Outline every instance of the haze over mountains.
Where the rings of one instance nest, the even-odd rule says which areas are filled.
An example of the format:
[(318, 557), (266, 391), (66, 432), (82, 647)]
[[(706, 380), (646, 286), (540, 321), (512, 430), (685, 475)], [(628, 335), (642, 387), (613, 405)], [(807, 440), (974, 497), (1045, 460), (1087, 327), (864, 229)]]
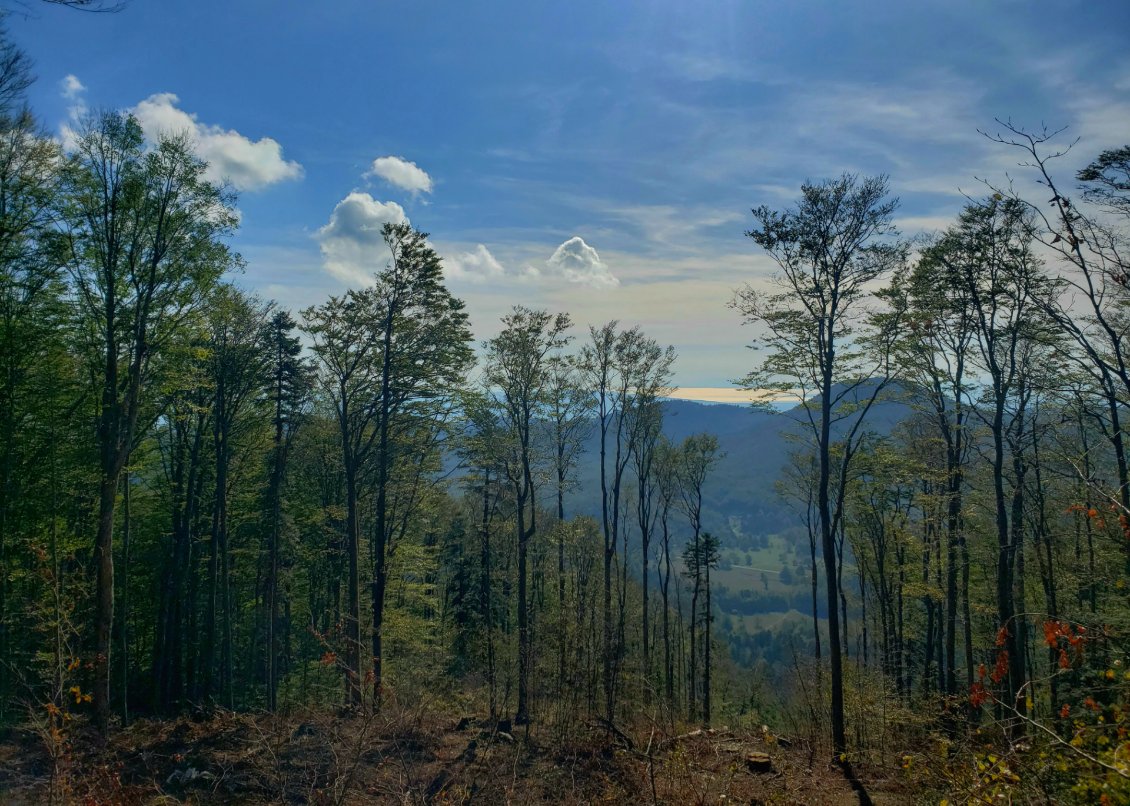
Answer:
[[(710, 433), (717, 437), (723, 456), (708, 478), (704, 488), (704, 526), (722, 538), (722, 548), (741, 548), (739, 535), (750, 536), (772, 535), (801, 525), (800, 516), (781, 495), (777, 485), (793, 451), (798, 448), (794, 436), (803, 433), (805, 414), (799, 405), (783, 411), (766, 410), (745, 405), (702, 403), (680, 400), (668, 400), (663, 403), (663, 434), (676, 443), (695, 433)], [(583, 456), (579, 459), (577, 484), (566, 498), (567, 514), (600, 515), (599, 476), (599, 433), (593, 433), (585, 443)], [(911, 413), (910, 405), (892, 397), (878, 401), (868, 414), (865, 428), (884, 435)]]

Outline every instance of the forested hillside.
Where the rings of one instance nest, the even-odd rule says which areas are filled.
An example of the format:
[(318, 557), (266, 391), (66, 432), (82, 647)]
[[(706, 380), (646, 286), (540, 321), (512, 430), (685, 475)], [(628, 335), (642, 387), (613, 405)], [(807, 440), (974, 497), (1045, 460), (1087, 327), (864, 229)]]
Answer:
[(365, 231), (377, 273), (293, 309), (262, 296), (241, 278), (238, 193), (217, 180), (190, 134), (146, 129), (131, 111), (85, 111), (56, 136), (25, 103), (33, 67), (5, 33), (0, 58), (0, 802), (593, 802), (1130, 803), (1130, 461), (1125, 440), (1130, 392), (1130, 146), (1093, 153), (1083, 169), (1063, 174), (1064, 136), (999, 121), (988, 139), (1025, 172), (1019, 181), (989, 179), (939, 231), (900, 232), (891, 178), (850, 173), (803, 183), (795, 201), (753, 208), (745, 245), (776, 272), (717, 299), (718, 312), (747, 322), (754, 352), (731, 372), (757, 405), (707, 405), (675, 399), (678, 351), (630, 320), (591, 321), (590, 312), (515, 305), (481, 340), (433, 237), (405, 219)]

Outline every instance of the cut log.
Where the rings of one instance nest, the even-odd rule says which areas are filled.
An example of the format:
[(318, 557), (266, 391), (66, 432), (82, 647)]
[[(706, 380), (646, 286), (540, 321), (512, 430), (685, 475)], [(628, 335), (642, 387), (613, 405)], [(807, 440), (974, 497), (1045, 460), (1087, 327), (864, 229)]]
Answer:
[(773, 764), (769, 755), (762, 752), (750, 752), (745, 757), (747, 768), (751, 773), (768, 773), (773, 771)]

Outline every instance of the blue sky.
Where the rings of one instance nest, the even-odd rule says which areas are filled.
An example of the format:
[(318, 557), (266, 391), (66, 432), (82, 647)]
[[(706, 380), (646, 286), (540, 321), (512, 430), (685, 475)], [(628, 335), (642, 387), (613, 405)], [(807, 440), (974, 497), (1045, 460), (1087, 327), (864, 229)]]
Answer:
[(680, 350), (675, 381), (686, 387), (723, 387), (750, 368), (749, 333), (725, 304), (742, 282), (764, 283), (772, 268), (743, 234), (755, 205), (787, 206), (803, 181), (851, 171), (889, 174), (905, 233), (941, 228), (981, 186), (975, 177), (1001, 181), (1017, 156), (977, 134), (1003, 116), (1029, 127), (1067, 125), (1080, 142), (1063, 166), (1064, 175), (1103, 149), (1130, 143), (1130, 3), (1120, 0), (889, 2), (633, 2), (373, 2), (338, 0), (308, 3), (133, 0), (120, 14), (93, 15), (42, 6), (9, 20), (10, 33), (37, 63), (32, 105), (50, 129), (61, 132), (82, 109), (133, 108), (149, 130), (192, 127), (202, 153), (240, 189), (241, 230), (234, 243), (248, 263), (240, 283), (297, 310), (361, 280), (384, 261), (372, 234), (381, 221), (406, 219), (428, 232), (447, 261), (450, 287), (467, 302), (477, 337), (490, 337), (499, 316), (516, 303), (569, 311), (581, 327), (619, 317)]

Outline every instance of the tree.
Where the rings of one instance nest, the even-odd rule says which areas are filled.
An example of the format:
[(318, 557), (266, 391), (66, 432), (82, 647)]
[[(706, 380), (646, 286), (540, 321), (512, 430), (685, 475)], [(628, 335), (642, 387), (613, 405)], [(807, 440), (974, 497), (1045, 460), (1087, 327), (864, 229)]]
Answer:
[(592, 431), (591, 409), (593, 402), (591, 394), (584, 387), (576, 358), (560, 352), (549, 356), (548, 415), (551, 424), (554, 449), (553, 467), (556, 482), (558, 571), (558, 626), (559, 630), (558, 673), (559, 685), (564, 685), (566, 662), (566, 561), (565, 492), (574, 481), (573, 476), (583, 443)]
[(343, 297), (332, 297), (320, 306), (308, 308), (302, 312), (306, 331), (313, 338), (313, 351), (319, 365), (319, 381), (334, 409), (340, 444), (345, 485), (346, 520), (345, 549), (348, 564), (345, 669), (345, 699), (350, 706), (359, 706), (362, 698), (360, 668), (360, 589), (359, 564), (361, 532), (359, 498), (366, 463), (372, 454), (378, 434), (374, 421), (380, 416), (380, 376), (377, 362), (380, 354), (378, 297), (371, 288), (359, 291), (349, 290)]
[[(9, 550), (16, 527), (17, 503), (28, 494), (29, 466), (32, 456), (26, 436), (36, 411), (45, 405), (43, 391), (64, 386), (52, 371), (66, 351), (62, 326), (66, 315), (65, 290), (53, 244), (52, 222), (59, 200), (62, 156), (56, 143), (39, 132), (29, 112), (8, 114), (7, 101), (9, 62), (23, 55), (4, 39), (0, 29), (0, 567), (10, 567)], [(9, 657), (9, 574), (0, 573), (0, 657)], [(9, 664), (0, 662), (0, 703), (5, 702), (9, 689)]]
[[(1124, 515), (1130, 518), (1130, 463), (1122, 424), (1124, 400), (1130, 395), (1130, 321), (1125, 314), (1130, 301), (1130, 262), (1125, 255), (1125, 225), (1130, 216), (1130, 147), (1107, 150), (1078, 172), (1084, 204), (1074, 203), (1052, 175), (1053, 162), (1067, 154), (1071, 146), (1056, 150), (1049, 146), (1060, 132), (1045, 129), (1032, 133), (1007, 122), (1002, 124), (1004, 131), (989, 138), (1020, 151), (1025, 157), (1024, 165), (1034, 171), (1037, 182), (1053, 194), (1045, 205), (1023, 199), (1009, 187), (993, 194), (1024, 207), (1027, 213), (1027, 236), (1039, 242), (1063, 267), (1058, 278), (1070, 293), (1044, 294), (1041, 304), (1045, 314), (1077, 344), (1080, 354), (1065, 357), (1081, 365), (1092, 377), (1106, 407), (1109, 426), (1106, 432), (1117, 462), (1117, 487), (1112, 496)], [(1105, 497), (1110, 491), (1097, 491)]]
[(537, 466), (543, 452), (536, 443), (538, 421), (547, 416), (551, 403), (550, 390), (552, 381), (550, 356), (569, 342), (566, 332), (572, 324), (567, 314), (554, 315), (517, 306), (503, 320), (503, 331), (485, 343), (484, 385), (495, 400), (495, 407), (505, 440), (503, 467), (513, 493), (516, 510), (518, 557), (518, 696), (515, 723), (522, 724), (529, 722), (529, 681), (531, 646), (527, 584), (527, 559), (530, 540), (537, 534), (537, 487), (542, 473)]
[(605, 718), (610, 723), (614, 722), (615, 682), (622, 648), (614, 645), (612, 611), (612, 567), (617, 554), (620, 536), (620, 508), (624, 474), (632, 458), (644, 420), (633, 415), (635, 409), (649, 399), (662, 396), (667, 388), (675, 353), (672, 347), (663, 348), (636, 328), (617, 332), (618, 322), (612, 321), (600, 328), (590, 327), (590, 343), (583, 348), (580, 360), (583, 374), (592, 391), (600, 441), (601, 518), (604, 540), (603, 637), (603, 684), (605, 699)]
[[(720, 558), (718, 540), (708, 532), (703, 532), (685, 546), (683, 556), (684, 573), (694, 584), (693, 602), (697, 602), (698, 595), (703, 594), (705, 601), (701, 615), (702, 639), (704, 645), (702, 719), (703, 724), (709, 726), (711, 719), (711, 629), (712, 621), (710, 579), (710, 569), (716, 567)], [(697, 663), (694, 647), (694, 637), (696, 630), (697, 614), (692, 603), (691, 628), (692, 641), (691, 656), (690, 706), (694, 720), (694, 670)]]
[[(696, 651), (699, 595), (706, 594), (706, 613), (703, 619), (704, 633), (703, 721), (708, 724), (711, 716), (710, 681), (710, 641), (709, 584), (710, 552), (703, 548), (703, 490), (707, 476), (722, 457), (716, 436), (704, 433), (687, 437), (682, 444), (676, 470), (678, 476), (682, 507), (691, 525), (692, 536), (684, 553), (684, 572), (693, 583), (690, 624), (690, 646), (688, 700), (689, 720), (697, 719), (697, 677), (698, 657)], [(717, 564), (717, 541), (711, 537), (714, 555), (713, 564)], [(694, 560), (693, 567), (685, 562), (688, 556)]]
[(802, 196), (795, 209), (779, 212), (763, 206), (752, 211), (758, 226), (747, 233), (776, 263), (781, 273), (776, 277), (777, 293), (768, 294), (748, 286), (738, 291), (732, 303), (748, 323), (760, 323), (768, 331), (760, 340), (770, 351), (759, 367), (743, 379), (743, 386), (791, 394), (799, 392), (817, 456), (817, 508), (828, 600), (832, 738), (835, 758), (846, 750), (838, 597), (840, 593), (836, 537), (842, 514), (842, 494), (833, 501), (833, 425), (851, 419), (851, 430), (840, 456), (838, 476), (845, 478), (859, 425), (884, 384), (872, 381), (885, 366), (885, 353), (873, 360), (861, 351), (857, 332), (871, 285), (901, 262), (905, 249), (886, 239), (895, 233), (891, 221), (898, 200), (887, 200), (888, 183), (885, 177), (864, 178), (846, 174), (838, 179), (802, 185)]
[(277, 639), (280, 563), (283, 546), (284, 519), (283, 515), (284, 491), (290, 448), (306, 410), (311, 388), (311, 365), (301, 357), (302, 347), (294, 331), (297, 325), (287, 311), (276, 311), (271, 318), (265, 332), (264, 346), (268, 352), (267, 374), (269, 379), (268, 402), (272, 410), (274, 431), (269, 459), (269, 476), (265, 506), (269, 526), (267, 554), (265, 665), (267, 710), (275, 710), (277, 703), (279, 644)]
[(139, 122), (128, 114), (108, 113), (88, 122), (77, 143), (74, 163), (66, 177), (69, 265), (92, 357), (99, 356), (96, 371), (101, 397), (98, 425), (99, 471), (98, 525), (93, 561), (96, 568), (95, 712), (100, 730), (107, 729), (110, 710), (109, 671), (114, 594), (112, 545), (116, 499), (120, 477), (135, 439), (153, 417), (148, 385), (167, 345), (175, 338), (221, 275), (236, 259), (220, 239), (236, 227), (231, 198), (203, 179), (205, 167), (184, 137), (163, 137), (146, 150)]
[[(35, 80), (32, 70), (32, 62), (25, 52), (12, 41), (6, 27), (0, 24), (0, 118), (4, 119), (6, 129), (11, 127), (12, 122), (31, 117), (30, 113), (23, 109), (27, 90)], [(0, 21), (5, 17), (0, 11)]]
[(968, 435), (971, 387), (969, 357), (975, 336), (974, 314), (966, 287), (961, 283), (939, 282), (939, 265), (931, 248), (927, 249), (911, 271), (900, 274), (885, 293), (902, 318), (902, 335), (894, 344), (900, 380), (914, 393), (913, 399), (924, 406), (932, 416), (944, 449), (946, 554), (944, 666), (942, 674), (944, 692), (957, 694), (956, 657), (958, 594), (958, 569), (961, 568), (961, 598), (964, 629), (965, 687), (973, 685), (973, 659), (969, 585), (969, 554), (962, 515), (965, 473), (971, 441)]
[[(1024, 712), (1025, 704), (1022, 692), (1025, 680), (1023, 622), (1019, 621), (1015, 603), (1016, 567), (1024, 530), (1024, 474), (1027, 468), (1019, 443), (1024, 435), (1032, 365), (1031, 346), (1046, 337), (1046, 325), (1039, 316), (1040, 300), (1050, 293), (1031, 248), (1031, 224), (1025, 207), (1017, 201), (993, 197), (981, 204), (969, 204), (958, 221), (923, 257), (934, 270), (935, 281), (959, 286), (963, 302), (971, 313), (980, 367), (988, 379), (982, 398), (986, 411), (976, 410), (990, 431), (997, 551), (996, 592), (998, 643), (1009, 673), (1002, 675), (1008, 705)], [(1012, 470), (1012, 492), (1006, 491), (1007, 470)]]
[[(240, 441), (251, 431), (262, 425), (261, 407), (269, 379), (268, 372), (269, 355), (263, 342), (270, 308), (229, 285), (220, 285), (209, 299), (206, 329), (207, 368), (212, 398), (210, 406), (215, 490), (209, 563), (209, 595), (205, 629), (204, 696), (220, 693), (230, 707), (234, 707), (233, 654), (232, 632), (234, 619), (231, 580), (231, 553), (229, 547), (229, 502), (231, 490), (230, 471)], [(217, 609), (222, 619), (219, 660), (219, 687), (214, 686)]]
[(675, 675), (672, 648), (670, 615), (671, 607), (672, 556), (670, 516), (673, 507), (682, 495), (679, 469), (681, 454), (680, 449), (661, 436), (657, 446), (654, 467), (658, 497), (657, 516), (661, 537), (660, 553), (662, 612), (662, 629), (663, 633), (665, 694), (668, 708), (673, 717), (675, 710)]
[(174, 347), (168, 362), (180, 369), (165, 385), (161, 408), (163, 412), (154, 434), (162, 464), (161, 483), (166, 488), (169, 508), (170, 542), (158, 551), (164, 566), (157, 609), (151, 671), (153, 703), (159, 711), (169, 713), (184, 700), (186, 689), (189, 701), (198, 701), (202, 682), (197, 674), (199, 641), (196, 626), (196, 588), (194, 538), (202, 506), (208, 431), (212, 399), (204, 348), (205, 335), (202, 326), (185, 334)]
[(660, 508), (656, 501), (658, 481), (655, 471), (655, 462), (661, 436), (663, 414), (660, 401), (653, 396), (640, 401), (632, 415), (640, 420), (637, 427), (639, 434), (633, 453), (633, 463), (637, 489), (636, 518), (640, 534), (642, 606), (641, 611), (643, 677), (645, 682), (645, 694), (650, 691), (649, 679), (651, 675), (650, 654), (649, 564), (651, 542)]
[[(418, 509), (421, 479), (432, 469), (426, 460), (434, 458), (474, 355), (470, 348), (471, 336), (464, 304), (444, 286), (441, 259), (428, 242), (428, 235), (405, 224), (386, 224), (381, 232), (390, 256), (388, 267), (377, 275), (374, 291), (378, 314), (375, 321), (380, 357), (376, 404), (375, 481), (376, 485), (374, 567), (372, 590), (372, 663), (374, 703), (380, 703), (383, 677), (382, 629), (389, 559)], [(397, 483), (404, 494), (393, 500), (389, 494)]]

